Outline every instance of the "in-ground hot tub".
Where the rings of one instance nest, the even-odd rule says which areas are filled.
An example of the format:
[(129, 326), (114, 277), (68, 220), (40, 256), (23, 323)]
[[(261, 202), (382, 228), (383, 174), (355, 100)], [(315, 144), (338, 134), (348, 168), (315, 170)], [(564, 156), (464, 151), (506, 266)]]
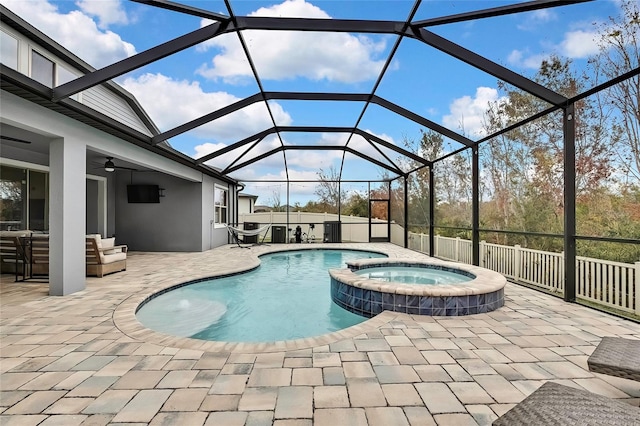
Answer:
[[(334, 302), (349, 311), (368, 317), (372, 317), (386, 310), (411, 314), (441, 316), (459, 316), (490, 312), (504, 305), (504, 288), (507, 279), (500, 274), (484, 268), (430, 258), (425, 260), (405, 259), (367, 259), (347, 262), (348, 269), (330, 269), (331, 283), (331, 295)], [(397, 271), (404, 282), (396, 282), (393, 274), (382, 274), (381, 278), (367, 271), (383, 271), (390, 269)], [(436, 272), (437, 276), (445, 275), (445, 279), (422, 277), (430, 270)]]

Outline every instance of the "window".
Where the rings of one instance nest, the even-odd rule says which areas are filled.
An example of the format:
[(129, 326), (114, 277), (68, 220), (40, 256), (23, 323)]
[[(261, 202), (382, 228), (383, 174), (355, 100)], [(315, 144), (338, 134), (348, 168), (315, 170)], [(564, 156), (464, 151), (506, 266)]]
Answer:
[(54, 62), (53, 62), (35, 51), (32, 51), (31, 78), (50, 88), (54, 88)]
[(48, 173), (10, 166), (0, 165), (0, 230), (23, 230), (28, 229), (42, 231), (48, 231), (48, 192), (49, 188)]
[(0, 230), (18, 230), (27, 229), (26, 217), (27, 201), (27, 170), (4, 166), (0, 166)]
[(57, 85), (61, 85), (76, 79), (78, 76), (76, 75), (71, 71), (67, 69), (63, 66), (59, 66), (57, 67), (58, 73), (58, 80)]
[(18, 66), (18, 40), (12, 36), (0, 30), (0, 62), (4, 65), (16, 70), (17, 70)]
[(48, 173), (41, 172), (33, 170), (28, 170), (29, 177), (28, 200), (28, 229), (42, 231), (47, 231), (49, 226), (48, 219), (48, 207), (49, 177)]
[(215, 226), (220, 226), (228, 224), (228, 188), (223, 187), (221, 186), (215, 185), (214, 190), (214, 220)]
[[(66, 83), (74, 80), (80, 76), (60, 64), (56, 64), (57, 76), (57, 85), (59, 86)], [(80, 92), (70, 96), (70, 99), (77, 100), (75, 101), (80, 101)]]

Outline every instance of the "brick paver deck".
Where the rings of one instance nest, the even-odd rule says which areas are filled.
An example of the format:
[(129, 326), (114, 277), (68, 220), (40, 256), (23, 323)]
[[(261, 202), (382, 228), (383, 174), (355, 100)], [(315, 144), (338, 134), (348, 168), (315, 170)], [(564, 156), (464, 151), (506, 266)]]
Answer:
[[(505, 306), (491, 313), (459, 317), (424, 317), (386, 312), (353, 328), (316, 338), (260, 344), (231, 344), (170, 337), (144, 329), (135, 319), (134, 309), (145, 297), (165, 287), (198, 278), (244, 270), (258, 264), (257, 255), (287, 246), (279, 245), (242, 249), (226, 246), (202, 253), (129, 253), (127, 271), (100, 278), (87, 278), (87, 290), (65, 297), (49, 297), (47, 283), (13, 283), (13, 276), (3, 276), (0, 285), (0, 425), (100, 425), (104, 424), (261, 425), (487, 425), (549, 380), (640, 406), (640, 383), (592, 373), (587, 370), (587, 359), (604, 335), (640, 339), (640, 325), (508, 283)], [(423, 256), (390, 244), (342, 244), (346, 248), (375, 248), (394, 257)]]

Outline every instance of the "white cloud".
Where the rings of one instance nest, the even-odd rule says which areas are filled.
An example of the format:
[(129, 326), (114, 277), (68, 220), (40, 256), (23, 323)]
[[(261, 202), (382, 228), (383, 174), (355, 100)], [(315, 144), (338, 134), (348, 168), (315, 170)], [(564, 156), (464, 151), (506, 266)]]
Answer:
[(524, 55), (523, 51), (516, 49), (509, 54), (509, 55), (507, 59), (508, 63), (513, 64), (517, 64), (521, 63), (524, 56)]
[(363, 130), (377, 137), (393, 144), (395, 144), (394, 139), (390, 136), (384, 133), (380, 134), (377, 133), (369, 129), (365, 129)]
[(547, 22), (558, 19), (557, 18), (557, 16), (555, 12), (549, 9), (542, 9), (534, 11), (531, 14), (531, 19), (540, 22)]
[(539, 25), (553, 21), (557, 20), (558, 16), (555, 12), (548, 9), (541, 9), (522, 15), (526, 18), (516, 27), (521, 30), (528, 31), (536, 29)]
[(107, 30), (101, 30), (92, 18), (78, 10), (67, 13), (61, 13), (56, 6), (45, 0), (2, 0), (2, 4), (91, 65), (99, 68), (130, 56), (136, 53), (135, 47), (122, 39), (119, 35)]
[(290, 150), (286, 152), (287, 158), (287, 165), (290, 167), (299, 167), (306, 170), (313, 169), (311, 170), (327, 169), (338, 160), (342, 158), (342, 151), (300, 151)]
[(548, 59), (550, 55), (542, 54), (532, 54), (528, 51), (516, 50), (518, 49), (512, 51), (509, 55), (507, 59), (508, 63), (514, 66), (525, 68), (533, 69), (538, 70), (544, 59)]
[[(161, 130), (165, 131), (217, 110), (241, 99), (226, 92), (205, 92), (197, 81), (176, 80), (161, 74), (147, 74), (136, 78), (128, 77), (122, 84), (124, 88), (134, 94)], [(251, 105), (199, 127), (191, 131), (195, 137), (212, 139), (218, 142), (236, 141), (274, 126), (264, 103), (260, 102)], [(291, 125), (292, 119), (277, 102), (270, 102), (270, 107), (276, 121), (280, 125)]]
[[(272, 203), (275, 194), (279, 195), (281, 205), (287, 204), (287, 184), (282, 180), (286, 180), (286, 175), (284, 170), (278, 173), (256, 173), (255, 171), (242, 169), (233, 177), (250, 180), (257, 179), (264, 180), (264, 182), (246, 182), (244, 192), (259, 196), (257, 204), (264, 205), (268, 205)], [(313, 182), (291, 182), (289, 185), (289, 193), (290, 197), (289, 204), (293, 205), (297, 202), (304, 204), (309, 200), (315, 198), (315, 191), (318, 186), (316, 182), (318, 178), (316, 172), (308, 171), (302, 171), (291, 168), (289, 170), (289, 178), (292, 180), (304, 180)]]
[[(385, 40), (377, 42), (370, 37), (339, 33), (297, 32), (283, 31), (253, 31), (242, 32), (261, 79), (281, 80), (302, 77), (315, 81), (323, 80), (350, 83), (366, 81), (376, 78), (384, 63), (384, 59), (376, 59), (386, 48)], [(210, 64), (203, 65), (197, 72), (205, 77), (216, 80), (221, 79), (228, 83), (240, 83), (253, 76), (237, 36), (233, 33), (212, 39), (200, 45), (200, 49), (217, 49), (220, 53), (213, 58)], [(250, 16), (329, 18), (327, 14), (317, 7), (302, 0), (288, 0), (280, 4), (261, 8), (254, 12)], [(204, 20), (203, 25), (210, 23)]]
[[(263, 139), (236, 163), (236, 165), (240, 164), (278, 147), (282, 145), (276, 135)], [(226, 168), (251, 146), (252, 142), (248, 144), (205, 162), (205, 164), (222, 169)], [(199, 158), (205, 156), (228, 146), (230, 144), (220, 143), (212, 143), (209, 142), (197, 145), (194, 148), (195, 153), (194, 158)], [(283, 167), (282, 154), (275, 154), (255, 163), (263, 167)]]
[[(294, 204), (297, 200), (313, 198), (315, 191), (318, 185), (316, 182), (318, 179), (317, 171), (300, 170), (290, 167), (288, 171), (290, 181), (312, 181), (310, 182), (291, 182), (289, 186), (290, 204)], [(273, 196), (274, 191), (279, 193), (281, 203), (285, 205), (286, 201), (287, 187), (285, 183), (279, 185), (272, 183), (251, 182), (252, 187), (258, 194), (263, 203), (267, 203)], [(285, 180), (287, 175), (284, 170), (279, 173), (275, 173), (261, 174), (259, 179), (267, 181), (272, 180), (280, 181)]]
[(114, 24), (120, 24), (125, 25), (129, 23), (129, 19), (124, 9), (120, 0), (102, 0), (98, 1), (94, 0), (80, 0), (75, 3), (85, 14), (98, 18), (100, 28), (105, 29)]
[[(194, 148), (195, 153), (194, 158), (200, 158), (204, 156), (224, 148), (228, 146), (228, 144), (220, 143), (213, 143), (207, 142), (202, 144), (196, 145)], [(222, 168), (230, 163), (228, 162), (237, 156), (232, 156), (228, 153), (216, 158), (216, 160), (206, 162), (205, 164), (215, 167)], [(225, 161), (220, 161), (224, 158)]]
[(484, 136), (486, 133), (483, 128), (484, 115), (488, 107), (489, 103), (499, 100), (497, 89), (486, 87), (477, 87), (475, 97), (465, 96), (454, 100), (449, 106), (450, 114), (444, 116), (442, 121), (445, 126), (453, 130), (458, 130), (471, 137), (477, 137)]
[(597, 41), (599, 37), (598, 33), (594, 31), (589, 31), (577, 30), (565, 33), (564, 39), (560, 44), (560, 50), (562, 54), (571, 58), (585, 58), (599, 52)]
[[(388, 162), (368, 141), (358, 134), (354, 134), (351, 138), (348, 147), (373, 159), (386, 163)], [(344, 146), (348, 138), (348, 133), (323, 133), (318, 144), (325, 145), (329, 145)], [(369, 129), (362, 129), (365, 131), (392, 144), (397, 145), (391, 136), (384, 134), (378, 134)], [(375, 142), (373, 143), (390, 158), (394, 161), (400, 154), (390, 150)], [(329, 161), (336, 157), (342, 157), (342, 151), (326, 151), (323, 155), (327, 158), (325, 162)], [(349, 157), (354, 154), (348, 154)], [(328, 167), (324, 165), (322, 167)]]
[(507, 58), (507, 62), (511, 65), (523, 68), (535, 69), (539, 69), (543, 60), (547, 59), (554, 53), (572, 59), (583, 59), (599, 52), (598, 42), (599, 34), (595, 31), (587, 31), (579, 29), (565, 33), (562, 41), (556, 45), (552, 45), (547, 47), (548, 53), (531, 53), (528, 49), (522, 50), (517, 49), (512, 51)]
[[(308, 150), (287, 150), (286, 155), (290, 178), (297, 179), (315, 180), (320, 169), (327, 170), (332, 166), (339, 170), (342, 159), (343, 151), (337, 150), (324, 150), (320, 151)], [(232, 173), (233, 177), (239, 179), (280, 180), (285, 178), (284, 169), (284, 163), (282, 153), (277, 153)], [(280, 141), (275, 134), (262, 141), (236, 164), (241, 163), (280, 146)], [(336, 133), (323, 133), (318, 135), (318, 139), (305, 143), (305, 145), (324, 145), (343, 146), (347, 140), (348, 134)], [(354, 135), (349, 145), (353, 149), (380, 161), (387, 162), (372, 146), (359, 135)], [(220, 156), (212, 160), (207, 161), (206, 164), (223, 169), (236, 159), (248, 146), (248, 145)], [(227, 146), (227, 144), (204, 143), (195, 147), (196, 155), (193, 157), (198, 158), (211, 153)], [(293, 145), (287, 138), (287, 133), (282, 133), (284, 145)], [(349, 154), (347, 160), (357, 158), (357, 164), (362, 165), (366, 160), (354, 157)], [(393, 159), (400, 155), (381, 147)], [(393, 139), (386, 135), (376, 135), (393, 143)], [(280, 172), (273, 173), (274, 169)]]
[[(251, 168), (242, 169), (231, 175), (235, 178), (249, 180), (260, 180), (265, 182), (247, 182), (245, 192), (259, 195), (260, 199), (259, 204), (267, 204), (269, 199), (273, 197), (273, 192), (279, 192), (282, 205), (286, 202), (286, 182), (287, 176), (284, 169), (278, 172), (265, 173), (259, 169)], [(314, 194), (318, 178), (317, 171), (299, 170), (293, 167), (289, 167), (289, 179), (292, 181), (312, 181), (310, 182), (291, 182), (289, 190), (291, 198), (302, 195), (310, 196)]]

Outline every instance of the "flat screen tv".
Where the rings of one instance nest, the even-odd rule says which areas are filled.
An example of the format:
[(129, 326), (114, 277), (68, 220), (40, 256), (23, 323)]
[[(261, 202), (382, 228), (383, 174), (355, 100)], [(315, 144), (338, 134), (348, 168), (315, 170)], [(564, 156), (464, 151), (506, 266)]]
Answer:
[(138, 184), (136, 185), (127, 185), (127, 193), (128, 203), (160, 203), (160, 190), (158, 185), (146, 184)]

